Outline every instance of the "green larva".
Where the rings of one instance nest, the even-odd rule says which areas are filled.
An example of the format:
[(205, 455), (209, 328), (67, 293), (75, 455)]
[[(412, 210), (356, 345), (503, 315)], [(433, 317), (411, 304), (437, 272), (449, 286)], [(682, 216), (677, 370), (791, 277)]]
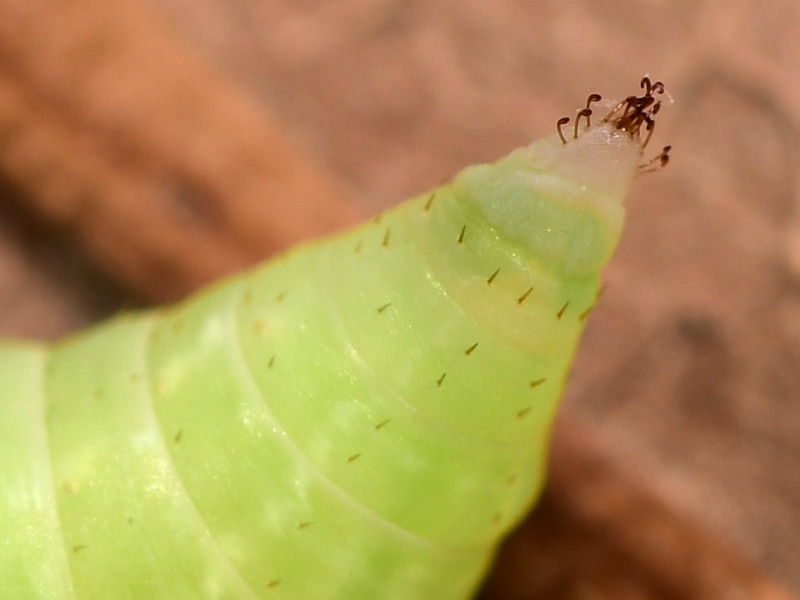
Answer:
[(463, 600), (473, 594), (499, 542), (533, 504), (542, 484), (548, 430), (585, 317), (597, 297), (599, 272), (614, 251), (624, 220), (623, 198), (638, 171), (663, 86), (644, 79), (644, 94), (621, 101), (605, 118), (590, 123), (592, 95), (571, 128), (517, 150), (496, 163), (465, 168), (448, 184), (411, 199), (354, 230), (306, 245), (200, 293), (175, 307), (123, 316), (52, 346), (17, 341), (0, 344), (0, 597), (17, 599), (88, 600), (102, 599)]

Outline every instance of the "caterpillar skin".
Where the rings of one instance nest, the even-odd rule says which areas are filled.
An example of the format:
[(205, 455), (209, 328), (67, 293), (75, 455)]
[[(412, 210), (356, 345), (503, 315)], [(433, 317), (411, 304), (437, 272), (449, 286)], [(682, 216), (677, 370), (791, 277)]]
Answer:
[(10, 341), (0, 346), (0, 597), (17, 599), (82, 600), (106, 599), (461, 600), (473, 594), (500, 541), (532, 505), (542, 485), (548, 429), (586, 316), (597, 296), (599, 272), (614, 251), (624, 220), (623, 198), (640, 166), (644, 136), (652, 130), (653, 94), (664, 91), (647, 83), (645, 95), (624, 100), (604, 119), (589, 125), (589, 106), (579, 113), (574, 136), (542, 139), (492, 164), (468, 167), (447, 184), (408, 201), (353, 230), (297, 248), (257, 268), (207, 289), (174, 307), (123, 316), (54, 345)]

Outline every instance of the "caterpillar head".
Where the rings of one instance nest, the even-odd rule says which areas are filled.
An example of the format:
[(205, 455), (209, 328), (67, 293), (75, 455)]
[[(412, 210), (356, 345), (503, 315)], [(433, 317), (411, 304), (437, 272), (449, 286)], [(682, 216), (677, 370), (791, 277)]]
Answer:
[(597, 94), (590, 95), (584, 108), (579, 111), (569, 134), (565, 136), (564, 129), (571, 119), (564, 117), (557, 122), (557, 134), (515, 151), (494, 165), (483, 165), (466, 169), (456, 179), (455, 184), (462, 187), (502, 236), (521, 246), (538, 259), (539, 266), (569, 277), (598, 271), (610, 258), (618, 241), (624, 220), (623, 200), (638, 172), (657, 169), (667, 163), (670, 146), (649, 162), (642, 164), (643, 151), (650, 139), (661, 103), (656, 97), (664, 92), (664, 85), (645, 77), (642, 81), (643, 95), (630, 96), (613, 106), (604, 118), (594, 121), (591, 105), (601, 99)]

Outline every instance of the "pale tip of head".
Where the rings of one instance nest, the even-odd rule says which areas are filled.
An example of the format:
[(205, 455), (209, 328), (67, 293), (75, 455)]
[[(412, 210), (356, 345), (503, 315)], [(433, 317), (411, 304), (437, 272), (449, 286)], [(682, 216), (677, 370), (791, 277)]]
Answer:
[(563, 144), (558, 138), (554, 138), (547, 157), (549, 169), (567, 179), (585, 186), (621, 202), (629, 189), (637, 173), (642, 157), (642, 146), (639, 138), (618, 129), (609, 123), (600, 122), (581, 132), (579, 136)]

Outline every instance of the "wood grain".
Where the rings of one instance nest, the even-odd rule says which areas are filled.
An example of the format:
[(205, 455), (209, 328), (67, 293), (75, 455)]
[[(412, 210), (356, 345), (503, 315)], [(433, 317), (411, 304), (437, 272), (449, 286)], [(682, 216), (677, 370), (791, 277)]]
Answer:
[(36, 212), (41, 219), (69, 232), (109, 273), (150, 301), (174, 300), (216, 277), (237, 270), (295, 241), (355, 222), (355, 210), (345, 201), (341, 186), (303, 154), (262, 106), (255, 105), (230, 82), (202, 62), (165, 31), (157, 18), (135, 3), (85, 0), (33, 2), (0, 1), (0, 169), (27, 194), (26, 209)]
[(554, 600), (586, 599), (597, 600), (723, 600), (734, 598), (769, 600), (792, 600), (790, 594), (724, 542), (665, 503), (640, 479), (626, 472), (600, 451), (590, 431), (582, 429), (573, 422), (562, 420), (555, 429), (551, 459), (552, 469), (543, 498), (530, 517), (504, 545), (495, 569), (486, 585), (482, 600), (523, 600), (535, 598)]
[[(623, 14), (594, 3), (571, 9), (553, 5), (550, 20), (538, 18), (539, 8), (512, 2), (432, 2), (427, 4), (356, 1), (316, 8), (313, 2), (141, 3), (114, 0), (0, 0), (0, 172), (11, 188), (2, 198), (27, 214), (25, 230), (13, 243), (32, 235), (28, 222), (38, 223), (43, 237), (67, 239), (135, 295), (155, 301), (175, 299), (206, 281), (301, 240), (352, 222), (359, 215), (344, 184), (297, 147), (265, 99), (231, 75), (237, 65), (248, 83), (274, 76), (276, 111), (296, 129), (309, 118), (317, 128), (327, 121), (343, 142), (329, 146), (329, 162), (348, 180), (383, 193), (420, 171), (435, 172), (414, 162), (422, 154), (437, 154), (438, 170), (461, 164), (471, 148), (492, 145), (491, 153), (519, 140), (521, 118), (535, 98), (549, 107), (562, 106), (558, 88), (580, 97), (601, 62), (624, 63), (632, 72), (603, 67), (601, 77), (637, 77), (662, 55), (663, 76), (684, 93), (676, 157), (702, 139), (702, 161), (675, 161), (676, 178), (656, 195), (649, 221), (666, 223), (668, 240), (681, 239), (680, 218), (662, 219), (681, 197), (691, 204), (698, 179), (705, 206), (724, 197), (711, 183), (733, 181), (730, 173), (749, 173), (745, 167), (706, 173), (725, 147), (740, 157), (739, 147), (697, 125), (731, 122), (720, 108), (742, 97), (770, 106), (774, 114), (794, 114), (794, 82), (778, 86), (775, 103), (761, 102), (759, 94), (792, 65), (768, 68), (755, 56), (791, 56), (775, 36), (762, 55), (736, 50), (746, 73), (724, 66), (725, 41), (757, 37), (757, 6), (743, 1), (700, 9), (677, 2), (671, 28), (660, 12), (629, 4)], [(672, 365), (654, 420), (665, 420), (677, 389), (683, 393), (690, 382), (704, 383), (681, 396), (692, 407), (702, 406), (704, 451), (722, 432), (737, 440), (715, 417), (706, 400), (730, 397), (737, 369), (723, 333), (690, 316), (680, 319), (681, 338), (664, 327), (654, 350), (645, 337), (663, 314), (642, 271), (655, 268), (657, 253), (684, 251), (686, 243), (658, 245), (649, 239), (621, 257), (642, 268), (626, 273), (614, 266), (609, 279), (624, 291), (618, 314), (598, 315), (585, 346), (596, 358), (582, 366), (575, 388), (589, 415), (567, 410), (554, 439), (551, 481), (541, 506), (505, 547), (483, 595), (487, 600), (548, 599), (725, 598), (785, 599), (786, 592), (743, 556), (750, 548), (720, 540), (717, 531), (697, 525), (673, 499), (687, 487), (671, 486), (647, 463), (637, 462), (652, 438), (638, 447), (611, 425), (613, 400), (635, 398), (641, 412), (649, 411), (648, 364)], [(673, 290), (682, 290), (678, 272), (702, 278), (685, 256), (666, 256), (679, 269), (657, 271)], [(608, 350), (613, 333), (634, 321), (644, 323), (637, 343)], [(276, 37), (260, 41), (245, 19), (226, 31), (224, 18), (265, 13), (262, 26)], [(701, 244), (720, 217), (739, 214), (723, 210), (704, 224), (713, 226), (690, 237), (696, 256), (723, 259)], [(671, 35), (697, 22), (698, 38), (670, 54), (663, 51)], [(375, 90), (378, 101), (357, 106), (340, 90), (358, 84)], [(753, 223), (761, 226), (760, 249), (772, 230), (746, 212), (730, 224), (734, 233)], [(37, 261), (21, 259), (7, 273), (6, 296), (16, 293), (14, 273)], [(700, 289), (698, 305), (717, 308), (705, 295), (723, 298), (730, 288)], [(658, 441), (670, 450), (674, 435), (690, 437), (681, 420)], [(729, 302), (720, 311), (738, 324), (759, 307), (736, 313)], [(786, 298), (763, 302), (778, 314), (792, 315)], [(601, 58), (576, 68), (578, 51)], [(356, 122), (376, 122), (369, 142)], [(306, 110), (293, 99), (325, 96)], [(410, 62), (421, 75), (405, 77), (398, 67)], [(618, 452), (610, 452), (599, 430), (610, 432)], [(177, 33), (178, 23), (195, 32), (192, 43)], [(621, 419), (628, 433), (647, 420)], [(794, 390), (788, 371), (775, 381)], [(732, 441), (718, 461), (736, 456)], [(631, 359), (617, 370), (609, 356)], [(514, 90), (506, 96), (489, 94), (505, 85)], [(724, 27), (716, 25), (720, 10), (730, 16)], [(641, 218), (629, 227), (648, 235)], [(279, 51), (293, 43), (291, 62)], [(597, 377), (602, 389), (584, 390)], [(751, 468), (771, 464), (767, 454)], [(363, 55), (378, 58), (358, 68)], [(793, 412), (786, 410), (787, 440)], [(760, 533), (737, 521), (739, 530)]]

